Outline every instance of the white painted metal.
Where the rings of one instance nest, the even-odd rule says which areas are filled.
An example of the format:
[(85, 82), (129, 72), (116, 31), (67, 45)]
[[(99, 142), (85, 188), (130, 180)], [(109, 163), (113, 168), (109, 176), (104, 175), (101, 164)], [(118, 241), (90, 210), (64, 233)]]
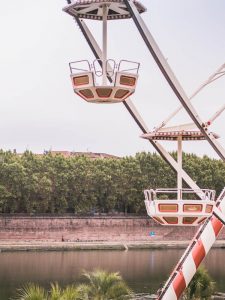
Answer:
[[(75, 93), (81, 97), (86, 101), (90, 103), (118, 103), (122, 102), (131, 95), (135, 92), (136, 87), (138, 78), (138, 74), (125, 72), (120, 72), (118, 68), (121, 66), (121, 62), (116, 65), (115, 61), (111, 59), (112, 60), (105, 60), (104, 63), (101, 59), (102, 66), (110, 61), (115, 63), (114, 69), (110, 72), (113, 76), (115, 72), (115, 81), (107, 85), (107, 77), (106, 70), (102, 68), (100, 71), (95, 68), (96, 59), (93, 64), (86, 61), (89, 70), (81, 69), (80, 64), (84, 61), (72, 62), (70, 63), (71, 79), (73, 87)], [(103, 82), (98, 82), (101, 76), (105, 78), (102, 80), (106, 83), (103, 85), (99, 85)], [(127, 83), (124, 78), (133, 81)], [(134, 72), (138, 72), (138, 68), (134, 70)], [(134, 62), (128, 62), (130, 63), (137, 64)], [(105, 74), (101, 73), (105, 72)]]
[[(69, 1), (67, 0), (68, 5), (67, 6), (63, 8), (63, 11), (74, 17), (83, 18), (94, 20), (102, 20), (103, 16), (103, 10), (102, 8), (106, 3), (110, 10), (110, 14), (108, 16), (108, 20), (112, 20), (125, 19), (132, 17), (131, 16), (129, 12), (126, 8), (126, 5), (120, 0), (83, 0)], [(140, 13), (145, 13), (146, 9), (140, 2), (135, 0), (134, 2), (137, 8)]]
[[(181, 189), (177, 188), (173, 189), (167, 189), (163, 188), (154, 190), (152, 189), (144, 191), (145, 199), (145, 204), (148, 215), (158, 222), (162, 225), (179, 226), (198, 226), (204, 219), (209, 217), (212, 215), (215, 204), (215, 191), (213, 190), (205, 189), (197, 191), (189, 189)], [(202, 194), (201, 200), (196, 198), (195, 194)], [(176, 194), (180, 196), (176, 199)], [(169, 219), (172, 217), (174, 220)], [(176, 222), (174, 218), (177, 218)]]
[[(95, 56), (99, 59), (102, 55), (101, 50), (99, 46), (88, 27), (84, 21), (77, 18), (75, 18), (81, 30), (85, 37)], [(143, 133), (145, 133), (149, 132), (149, 129), (135, 107), (133, 103), (130, 98), (127, 98), (123, 103)], [(150, 141), (150, 142), (158, 152), (171, 167), (176, 171), (178, 170), (178, 165), (176, 161), (174, 159), (158, 141)], [(185, 182), (194, 190), (198, 190), (199, 188), (198, 186), (186, 172), (182, 169), (182, 177)], [(109, 80), (113, 80), (110, 77)]]
[[(196, 272), (199, 264), (204, 258), (207, 254), (213, 245), (219, 233), (223, 227), (223, 224), (213, 215), (201, 226), (197, 232), (182, 256), (179, 261), (177, 265), (171, 274), (164, 286), (160, 291), (158, 296), (158, 300), (178, 300), (179, 296), (188, 285)], [(218, 198), (214, 207), (215, 212), (221, 211), (219, 212), (225, 212), (225, 188), (224, 188)], [(185, 286), (179, 287), (179, 294), (176, 289), (176, 285), (174, 285), (175, 282), (180, 275), (180, 277), (184, 276), (185, 282)], [(222, 213), (222, 217), (224, 218), (224, 213)], [(193, 256), (193, 251), (196, 253)], [(198, 261), (195, 261), (195, 256)], [(203, 245), (200, 247), (197, 245)]]
[(223, 105), (212, 117), (208, 120), (207, 124), (210, 125), (220, 116), (225, 109), (225, 105)]
[[(204, 136), (200, 130), (199, 132), (199, 129), (195, 127), (195, 128), (191, 130), (187, 130), (178, 125), (178, 126), (166, 128), (163, 128), (158, 131), (152, 131), (141, 135), (142, 138), (152, 140), (158, 140), (177, 141), (181, 136), (183, 141), (188, 141), (192, 140), (195, 141), (206, 140), (205, 135)], [(217, 139), (219, 138), (219, 135), (213, 132), (212, 131), (212, 135)], [(179, 127), (183, 128), (179, 130), (174, 129)], [(205, 127), (208, 128), (208, 124), (206, 124)]]
[[(150, 141), (155, 147), (161, 155), (170, 165), (173, 169), (177, 171), (179, 167), (178, 164), (165, 148), (157, 141), (153, 141)], [(191, 178), (182, 168), (181, 173), (183, 179), (188, 185), (191, 189), (195, 190), (197, 195), (201, 198), (202, 198), (202, 193), (200, 188), (192, 178)], [(126, 101), (127, 103), (127, 100)]]
[[(186, 260), (186, 264), (185, 264), (183, 269), (182, 270), (186, 284), (188, 282), (190, 282), (192, 274), (196, 272), (196, 267), (192, 256), (188, 256)], [(177, 298), (175, 294), (175, 298), (172, 299), (175, 299)]]
[[(95, 56), (98, 58), (102, 57), (102, 52), (99, 46), (88, 27), (84, 21), (85, 20), (81, 20), (77, 19), (77, 22), (82, 31)], [(150, 132), (147, 126), (134, 105), (130, 98), (127, 98), (123, 103), (131, 115), (142, 131), (144, 133)], [(158, 141), (150, 141), (150, 142), (158, 152), (171, 167), (177, 172), (178, 168), (178, 164), (174, 159)], [(182, 169), (182, 177), (185, 182), (194, 190), (199, 190), (200, 188), (199, 187), (186, 172)], [(108, 77), (111, 82), (113, 80), (112, 79)], [(197, 194), (201, 197), (200, 193)], [(110, 65), (109, 68), (110, 70)]]
[(108, 8), (106, 4), (102, 6), (103, 14), (103, 28), (102, 32), (103, 34), (102, 41), (103, 39), (102, 56), (102, 64), (103, 74), (102, 81), (102, 85), (107, 85), (107, 76), (106, 71), (107, 65), (106, 67), (107, 57), (107, 22)]
[(196, 125), (193, 123), (188, 123), (184, 124), (180, 124), (175, 126), (165, 127), (161, 127), (161, 128), (156, 131), (158, 132), (167, 132), (178, 131), (185, 130), (185, 131), (189, 130), (196, 129)]
[[(161, 225), (172, 226), (198, 226), (201, 222), (205, 218), (211, 217), (212, 213), (213, 212), (207, 212), (206, 210), (206, 206), (208, 205), (215, 206), (215, 202), (211, 200), (195, 200), (197, 199), (187, 200), (168, 199), (166, 200), (156, 200), (148, 201), (150, 200), (145, 200), (145, 204), (148, 215), (152, 218), (158, 218), (153, 220), (158, 221), (159, 218), (160, 222)], [(175, 212), (163, 212), (159, 210), (159, 205), (177, 205), (179, 211)], [(188, 212), (184, 212), (183, 209), (184, 205), (188, 205), (190, 206), (197, 205), (201, 205), (202, 207), (202, 211), (198, 212), (192, 211)], [(184, 218), (195, 218), (197, 219), (192, 222), (194, 223), (187, 224), (189, 223), (184, 223)], [(165, 218), (171, 218), (169, 217), (176, 218), (177, 218), (177, 223), (171, 223), (164, 219)]]
[(182, 136), (181, 136), (177, 138), (179, 139), (178, 140), (177, 142), (178, 146), (177, 151), (177, 160), (178, 164), (177, 179), (177, 183), (178, 189), (177, 198), (178, 200), (182, 200), (182, 178), (181, 174), (182, 170)]
[[(90, 0), (85, 2), (86, 7), (83, 6), (84, 2), (75, 2), (76, 14), (80, 14), (82, 8), (82, 16), (88, 17), (88, 13), (100, 13), (102, 20), (102, 52), (99, 48), (101, 56), (99, 56), (94, 48), (91, 44), (91, 40), (88, 41), (97, 59), (92, 64), (85, 60), (88, 64), (90, 71), (92, 71), (92, 76), (94, 80), (88, 82), (86, 71), (74, 66), (77, 62), (70, 63), (71, 76), (74, 90), (74, 92), (86, 101), (90, 103), (119, 103), (123, 101), (135, 92), (135, 90), (138, 78), (139, 63), (126, 60), (121, 60), (118, 66), (113, 59), (107, 60), (107, 23), (109, 14), (112, 15), (112, 6), (117, 5), (119, 10), (121, 10), (120, 6), (121, 2), (112, 0), (107, 1), (103, 0), (98, 1)], [(135, 67), (126, 69), (122, 72), (119, 68), (126, 63), (129, 64), (134, 64)], [(82, 24), (78, 17), (75, 18), (84, 34), (84, 30), (81, 25)], [(96, 69), (96, 63), (100, 63), (101, 70)], [(114, 63), (114, 67), (108, 68), (109, 62)], [(142, 7), (137, 1), (136, 3), (138, 7)], [(102, 77), (101, 83), (99, 83), (99, 77)], [(107, 83), (108, 76), (110, 84)], [(79, 64), (85, 61), (78, 61)], [(77, 69), (79, 72), (77, 75)]]
[(217, 216), (218, 219), (224, 224), (225, 224), (225, 217), (224, 213), (222, 213), (216, 206), (214, 209), (214, 215)]
[(132, 0), (124, 0), (140, 33), (145, 43), (152, 55), (168, 83), (183, 106), (193, 121), (199, 129), (205, 136), (207, 140), (219, 156), (221, 159), (225, 161), (225, 150), (214, 137), (211, 133), (208, 133), (206, 129), (202, 126), (203, 122), (184, 91), (180, 83), (176, 77), (162, 53), (153, 37), (150, 32), (148, 28), (141, 17), (134, 4)]
[[(212, 226), (211, 219), (202, 226), (189, 246), (182, 257), (182, 258), (168, 280), (159, 298), (165, 300), (170, 300), (177, 299), (177, 294), (175, 288), (174, 290), (173, 282), (177, 275), (184, 270), (184, 275), (186, 286), (190, 281), (196, 270), (196, 265), (194, 268), (193, 259), (191, 262), (192, 256), (192, 250), (194, 246), (202, 236), (206, 255), (217, 237), (212, 229), (207, 227)], [(175, 74), (166, 71), (170, 71), (158, 57), (158, 55), (154, 55), (156, 60), (168, 81), (179, 99), (184, 106), (199, 129), (205, 134), (207, 133), (202, 128), (201, 121), (195, 110), (191, 105), (189, 99), (187, 98), (179, 84), (173, 76)], [(136, 110), (130, 99), (129, 99), (123, 103), (144, 133), (149, 132), (149, 131), (143, 120)], [(91, 48), (97, 58), (101, 57), (101, 51), (92, 35), (88, 36), (88, 27), (85, 31), (85, 23), (79, 20), (79, 25)], [(171, 166), (174, 170), (178, 171), (179, 167), (178, 164), (164, 148), (156, 141), (150, 141), (162, 156)], [(224, 159), (223, 149), (220, 149), (220, 145), (216, 145), (209, 133), (206, 137), (210, 143), (220, 156)], [(219, 203), (219, 208), (224, 214), (225, 210), (225, 188), (217, 202)], [(191, 178), (182, 169), (182, 177), (192, 188), (197, 186)], [(132, 4), (133, 1), (125, 0), (128, 6)], [(201, 189), (200, 192), (196, 192), (196, 194), (204, 193)], [(129, 11), (133, 13), (133, 8)], [(225, 74), (221, 74), (217, 76), (222, 76)], [(205, 242), (208, 246), (204, 245)], [(148, 42), (147, 38), (146, 42)], [(215, 212), (219, 212), (215, 210)]]
[[(206, 253), (207, 251), (207, 254), (210, 249), (210, 245), (212, 245), (214, 243), (215, 237), (214, 231), (212, 227), (213, 226), (209, 226), (202, 232), (201, 236), (201, 240), (203, 241), (205, 247)], [(214, 206), (214, 211), (216, 208), (216, 206)]]
[[(198, 94), (203, 90), (203, 88), (225, 75), (225, 64), (223, 64), (217, 69), (215, 73), (214, 73), (205, 81), (199, 86), (189, 98), (189, 100), (191, 100)], [(176, 116), (179, 111), (183, 109), (183, 105), (181, 105), (176, 109), (162, 122), (157, 126), (155, 128), (156, 132), (157, 131), (166, 125), (172, 118)]]

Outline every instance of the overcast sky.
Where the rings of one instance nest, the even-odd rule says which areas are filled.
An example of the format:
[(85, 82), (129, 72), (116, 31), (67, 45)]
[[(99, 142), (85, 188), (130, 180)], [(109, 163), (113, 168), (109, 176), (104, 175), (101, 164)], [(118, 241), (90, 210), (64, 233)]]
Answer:
[[(79, 151), (105, 152), (121, 156), (134, 154), (140, 151), (154, 151), (148, 142), (139, 138), (141, 132), (122, 104), (106, 105), (89, 104), (73, 93), (69, 73), (68, 62), (76, 60), (94, 58), (83, 36), (71, 17), (62, 11), (62, 7), (66, 5), (66, 1), (58, 0), (40, 0), (36, 1), (23, 0), (19, 1), (2, 1), (0, 15), (0, 83), (1, 114), (0, 121), (0, 149), (16, 149), (19, 153), (26, 149), (40, 153), (45, 149)], [(225, 62), (225, 0), (142, 0), (148, 11), (142, 15), (151, 32), (185, 90), (189, 96), (212, 72)], [(109, 57), (117, 60), (128, 59), (141, 62), (140, 75), (136, 92), (132, 99), (150, 129), (162, 121), (179, 103), (153, 61), (132, 20), (123, 20), (109, 22)], [(194, 99), (193, 103), (204, 121), (225, 103), (225, 76), (208, 87)], [(202, 155), (207, 154), (213, 157), (218, 157), (206, 142), (192, 142), (184, 145), (184, 150)], [(221, 136), (220, 142), (225, 148), (225, 113), (213, 124), (212, 129)], [(87, 21), (97, 40), (101, 43), (101, 21)], [(190, 121), (184, 112), (177, 119), (178, 123)], [(175, 143), (163, 144), (169, 150), (175, 149)]]

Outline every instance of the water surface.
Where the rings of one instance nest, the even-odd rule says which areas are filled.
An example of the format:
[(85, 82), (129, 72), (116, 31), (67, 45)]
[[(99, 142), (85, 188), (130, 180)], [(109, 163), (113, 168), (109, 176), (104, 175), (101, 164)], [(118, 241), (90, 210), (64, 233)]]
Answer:
[[(143, 250), (121, 251), (105, 251), (47, 252), (24, 252), (0, 253), (0, 300), (7, 300), (12, 296), (16, 289), (28, 281), (38, 283), (47, 287), (49, 283), (57, 281), (62, 285), (80, 281), (82, 270), (92, 270), (99, 268), (110, 271), (119, 271), (132, 289), (136, 292), (155, 292), (159, 287), (162, 282), (166, 281), (171, 271), (184, 251), (182, 250), (174, 250)], [(210, 274), (216, 282), (218, 291), (225, 292), (225, 249), (215, 249), (210, 251), (204, 263)]]

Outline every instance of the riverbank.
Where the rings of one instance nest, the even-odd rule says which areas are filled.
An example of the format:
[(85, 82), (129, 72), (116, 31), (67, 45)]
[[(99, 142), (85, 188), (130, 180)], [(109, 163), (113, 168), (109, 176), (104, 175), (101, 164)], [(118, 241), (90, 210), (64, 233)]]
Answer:
[[(36, 242), (32, 241), (0, 241), (0, 252), (28, 251), (70, 251), (93, 250), (115, 250), (126, 251), (130, 250), (153, 249), (185, 249), (188, 245), (190, 241), (162, 241), (140, 242), (52, 242), (40, 241)], [(219, 240), (214, 243), (213, 248), (225, 248), (225, 240)]]
[[(0, 243), (6, 241), (19, 241), (17, 242), (27, 241), (31, 242), (36, 241), (56, 242), (89, 243), (99, 243), (103, 242), (110, 243), (115, 242), (124, 243), (160, 241), (176, 241), (191, 240), (195, 234), (198, 228), (192, 227), (161, 226), (146, 216), (122, 216), (106, 216), (84, 217), (70, 216), (66, 215), (62, 216), (56, 216), (52, 215), (48, 216), (36, 216), (0, 215)], [(225, 229), (220, 235), (220, 240), (225, 240)]]
[[(150, 249), (185, 249), (197, 232), (198, 227), (166, 226), (162, 226), (145, 216), (127, 217), (115, 216), (82, 217), (70, 216), (26, 216), (0, 215), (0, 252), (19, 251), (57, 251), (90, 250), (115, 250)], [(225, 229), (223, 229), (219, 235), (214, 247), (221, 248), (225, 248)]]

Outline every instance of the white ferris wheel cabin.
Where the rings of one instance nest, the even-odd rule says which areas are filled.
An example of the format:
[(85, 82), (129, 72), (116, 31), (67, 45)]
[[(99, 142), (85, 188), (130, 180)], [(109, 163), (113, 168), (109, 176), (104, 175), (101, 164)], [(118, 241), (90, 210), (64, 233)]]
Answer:
[[(138, 77), (139, 63), (130, 61), (125, 59), (116, 64), (115, 60), (107, 58), (107, 22), (110, 20), (118, 20), (132, 18), (124, 2), (120, 0), (90, 0), (84, 1), (80, 1), (73, 1), (67, 6), (63, 10), (70, 15), (77, 18), (84, 19), (97, 20), (102, 22), (102, 55), (100, 59), (97, 59), (90, 63), (86, 60), (71, 62), (70, 65), (71, 77), (73, 88), (75, 93), (88, 102), (93, 103), (118, 103), (123, 101), (135, 92)], [(140, 14), (146, 11), (145, 7), (140, 2), (136, 1), (134, 2)], [(99, 71), (98, 64), (102, 67)]]
[[(215, 191), (208, 189), (199, 189), (195, 190), (186, 188), (182, 188), (182, 141), (198, 141), (205, 140), (205, 136), (196, 128), (194, 124), (184, 124), (182, 125), (164, 128), (144, 134), (141, 137), (145, 139), (168, 141), (177, 141), (177, 160), (179, 168), (177, 172), (177, 188), (161, 188), (145, 190), (144, 192), (145, 196), (145, 205), (149, 216), (162, 225), (193, 226), (197, 226), (204, 222), (207, 218), (211, 216), (215, 205)], [(212, 133), (215, 138), (220, 137), (216, 134)]]

